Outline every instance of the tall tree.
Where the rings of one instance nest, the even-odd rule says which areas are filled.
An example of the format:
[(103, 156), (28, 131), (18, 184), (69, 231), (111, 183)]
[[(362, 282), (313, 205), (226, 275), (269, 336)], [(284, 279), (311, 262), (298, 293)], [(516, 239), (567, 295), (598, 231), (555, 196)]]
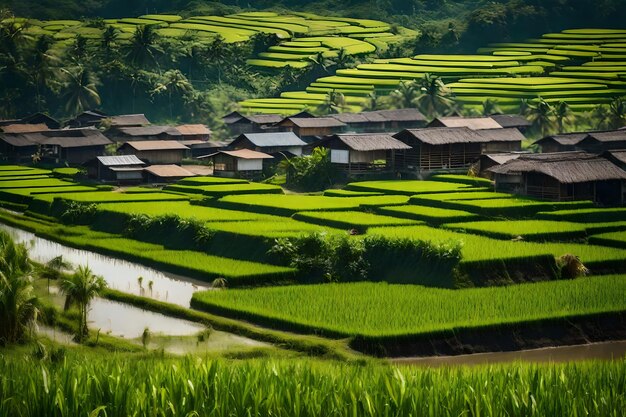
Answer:
[(391, 92), (390, 96), (395, 106), (399, 108), (409, 108), (414, 106), (417, 98), (419, 94), (419, 88), (418, 84), (414, 81), (401, 81), (397, 88)]
[(47, 279), (48, 289), (48, 294), (50, 291), (50, 280), (59, 281), (63, 275), (63, 271), (68, 270), (71, 266), (70, 262), (65, 261), (62, 255), (55, 257), (46, 263), (44, 265), (39, 274), (40, 278)]
[(571, 109), (567, 103), (563, 101), (559, 101), (554, 107), (554, 116), (556, 123), (558, 133), (563, 133), (565, 130), (565, 126), (573, 122), (573, 113)]
[(543, 98), (539, 98), (536, 104), (529, 105), (528, 116), (534, 130), (541, 134), (542, 136), (546, 136), (554, 127), (553, 117), (554, 113), (553, 107), (547, 102)]
[(415, 103), (421, 112), (429, 117), (433, 118), (443, 114), (448, 114), (454, 103), (451, 92), (444, 84), (440, 77), (426, 73), (419, 83), (419, 95), (415, 101)]
[(345, 97), (342, 93), (334, 91), (328, 92), (323, 103), (317, 107), (317, 111), (322, 114), (334, 114), (343, 112), (347, 109), (347, 105)]
[(103, 291), (107, 285), (102, 277), (94, 275), (91, 269), (87, 266), (80, 265), (74, 274), (61, 280), (60, 284), (60, 288), (66, 297), (66, 307), (68, 308), (72, 305), (77, 305), (79, 312), (79, 324), (77, 336), (77, 341), (82, 342), (88, 334), (87, 317), (91, 301)]
[(84, 110), (96, 107), (100, 105), (101, 101), (97, 88), (97, 79), (90, 71), (83, 67), (77, 67), (73, 69), (62, 69), (64, 80), (62, 89), (63, 93), (62, 99), (65, 103), (65, 109), (68, 114), (77, 114)]
[(609, 127), (612, 129), (617, 129), (626, 126), (626, 97), (618, 97), (613, 99), (609, 105), (608, 112), (609, 110)]
[(168, 70), (163, 75), (153, 90), (153, 94), (160, 95), (166, 95), (168, 98), (170, 118), (173, 118), (173, 101), (182, 104), (190, 100), (193, 95), (194, 91), (192, 84), (188, 80), (179, 70)]
[(22, 244), (18, 244), (3, 230), (0, 234), (0, 344), (5, 344), (23, 341), (34, 324), (38, 314), (37, 302), (32, 285), (32, 265), (28, 256), (28, 249)]
[(58, 86), (59, 68), (60, 59), (51, 49), (53, 42), (53, 38), (47, 35), (44, 35), (37, 38), (32, 48), (28, 53), (26, 61), (29, 69), (28, 73), (31, 79), (31, 83), (35, 86), (35, 99), (38, 111), (43, 111), (46, 93), (49, 90), (56, 90)]
[(159, 67), (158, 60), (163, 51), (159, 44), (159, 37), (152, 25), (141, 25), (143, 26), (138, 26), (129, 43), (126, 48), (126, 59), (129, 64), (138, 68), (144, 68)]
[(486, 99), (482, 104), (483, 110), (482, 112), (483, 116), (489, 116), (497, 114), (502, 114), (502, 111), (498, 104), (497, 100), (491, 99)]

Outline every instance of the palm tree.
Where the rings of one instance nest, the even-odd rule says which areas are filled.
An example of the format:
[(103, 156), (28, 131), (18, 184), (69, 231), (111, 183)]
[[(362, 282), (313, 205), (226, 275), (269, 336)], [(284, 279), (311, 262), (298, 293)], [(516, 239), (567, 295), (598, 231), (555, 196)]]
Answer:
[(609, 125), (610, 129), (617, 129), (626, 125), (626, 97), (617, 97), (610, 102), (608, 110), (609, 112)]
[(158, 67), (158, 56), (163, 52), (158, 43), (158, 35), (154, 30), (152, 25), (144, 25), (142, 26), (138, 26), (133, 35), (128, 46), (127, 45), (126, 57), (129, 63), (133, 66), (141, 68), (152, 66)]
[(96, 77), (88, 70), (82, 67), (78, 67), (72, 70), (66, 69), (61, 70), (64, 75), (65, 81), (63, 85), (63, 99), (65, 102), (65, 108), (68, 114), (77, 114), (86, 109), (94, 108), (100, 105), (101, 101), (99, 94), (96, 87), (97, 83)]
[(602, 130), (609, 129), (610, 123), (610, 112), (608, 106), (604, 105), (599, 105), (594, 108), (590, 115), (591, 124), (595, 129)]
[(527, 114), (530, 109), (529, 100), (524, 98), (520, 100), (519, 110), (518, 112), (519, 114), (524, 116), (527, 115)]
[(37, 299), (33, 294), (32, 277), (31, 278), (32, 266), (28, 254), (28, 249), (22, 244), (16, 244), (12, 238), (5, 232), (0, 232), (0, 344), (5, 344), (23, 341), (35, 322), (38, 314)]
[(71, 268), (71, 264), (63, 259), (62, 254), (52, 259), (45, 264), (39, 274), (40, 277), (48, 280), (48, 293), (50, 293), (50, 280), (54, 280), (59, 281), (62, 277), (63, 271)]
[(112, 26), (107, 26), (103, 32), (100, 41), (100, 45), (103, 58), (108, 61), (114, 54), (115, 50), (114, 46), (119, 36), (119, 30)]
[(554, 108), (554, 116), (557, 126), (558, 133), (563, 133), (565, 129), (565, 125), (573, 122), (573, 115), (571, 110), (568, 104), (563, 101), (559, 101)]
[(31, 51), (28, 55), (27, 63), (28, 67), (28, 73), (32, 83), (36, 89), (35, 98), (37, 105), (37, 109), (41, 112), (43, 103), (43, 93), (46, 88), (53, 88), (57, 85), (59, 57), (54, 54), (50, 49), (54, 42), (53, 37), (46, 35), (38, 37)]
[(454, 104), (454, 100), (451, 99), (451, 92), (444, 84), (440, 77), (429, 74), (425, 74), (419, 83), (419, 90), (420, 94), (415, 101), (415, 103), (421, 112), (432, 118), (436, 117), (441, 114), (446, 114)]
[(351, 66), (354, 61), (353, 57), (347, 53), (345, 48), (341, 48), (334, 59), (334, 65), (341, 69), (342, 68), (346, 68), (350, 66)]
[(345, 97), (342, 93), (333, 90), (328, 92), (324, 101), (321, 105), (318, 106), (317, 111), (322, 114), (326, 114), (339, 113), (343, 111), (347, 108)]
[(482, 111), (483, 116), (490, 116), (496, 114), (502, 114), (502, 111), (498, 104), (497, 100), (490, 99), (486, 99), (482, 104), (483, 108), (483, 113)]
[(154, 94), (167, 94), (169, 103), (170, 118), (173, 118), (173, 97), (177, 98), (181, 101), (187, 101), (189, 97), (191, 97), (194, 91), (192, 84), (189, 81), (179, 70), (168, 70), (163, 75), (161, 82), (158, 82), (152, 92)]
[(417, 83), (414, 81), (401, 81), (397, 88), (393, 91), (392, 91), (390, 95), (396, 107), (401, 108), (409, 108), (414, 106), (414, 103), (418, 96), (419, 91)]
[(540, 97), (538, 101), (535, 105), (529, 105), (528, 117), (534, 129), (539, 132), (542, 136), (546, 136), (553, 127), (554, 124), (552, 118), (554, 110), (550, 104)]
[(363, 110), (368, 111), (374, 111), (379, 109), (379, 98), (376, 92), (377, 91), (371, 91), (367, 96), (363, 106)]
[(81, 343), (88, 334), (87, 319), (87, 315), (91, 301), (103, 291), (107, 285), (105, 281), (102, 277), (94, 275), (91, 269), (87, 266), (79, 266), (75, 273), (60, 281), (60, 289), (66, 296), (66, 309), (73, 305), (77, 305), (79, 312), (79, 323), (77, 339)]
[(326, 55), (325, 52), (321, 51), (307, 58), (314, 63), (314, 67), (322, 68), (323, 72), (328, 72), (328, 67), (334, 64)]

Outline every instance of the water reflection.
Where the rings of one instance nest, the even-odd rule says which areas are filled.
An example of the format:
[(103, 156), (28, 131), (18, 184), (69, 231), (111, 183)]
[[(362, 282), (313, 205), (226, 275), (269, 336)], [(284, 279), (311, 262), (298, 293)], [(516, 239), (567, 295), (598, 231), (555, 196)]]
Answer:
[(103, 277), (107, 282), (110, 288), (133, 294), (152, 298), (183, 306), (188, 308), (193, 292), (209, 289), (206, 283), (177, 275), (163, 272), (138, 264), (88, 251), (71, 248), (49, 240), (38, 237), (29, 232), (0, 223), (0, 229), (7, 231), (19, 241), (30, 245), (30, 256), (34, 260), (43, 264), (55, 257), (62, 255), (65, 260), (75, 265), (88, 265), (94, 273)]

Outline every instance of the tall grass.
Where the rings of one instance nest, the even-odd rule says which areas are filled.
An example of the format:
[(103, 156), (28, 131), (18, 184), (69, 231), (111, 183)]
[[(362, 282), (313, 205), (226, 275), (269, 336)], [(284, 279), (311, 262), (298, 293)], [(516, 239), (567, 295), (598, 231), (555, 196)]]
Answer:
[(511, 239), (520, 237), (526, 240), (554, 240), (583, 239), (587, 237), (586, 225), (578, 223), (535, 220), (508, 220), (506, 221), (487, 221), (458, 223), (446, 225), (442, 227), (454, 230), (464, 230), (468, 232), (491, 237), (498, 239)]
[(472, 368), (465, 367), (432, 369), (298, 360), (262, 360), (232, 361), (188, 358), (176, 359), (114, 355), (100, 356), (69, 351), (65, 358), (56, 362), (35, 360), (29, 357), (0, 356), (0, 415), (27, 417), (105, 416), (109, 417), (144, 416), (274, 416), (278, 417), (419, 416), (561, 416), (620, 417), (626, 406), (626, 365), (625, 361), (535, 365), (514, 364)]
[(398, 336), (433, 333), (462, 328), (477, 328), (489, 325), (524, 322), (552, 318), (626, 310), (626, 275), (613, 275), (508, 286), (454, 290), (381, 283), (346, 283), (198, 292), (193, 295), (192, 305), (201, 309), (284, 328), (346, 336), (362, 335), (371, 336)]

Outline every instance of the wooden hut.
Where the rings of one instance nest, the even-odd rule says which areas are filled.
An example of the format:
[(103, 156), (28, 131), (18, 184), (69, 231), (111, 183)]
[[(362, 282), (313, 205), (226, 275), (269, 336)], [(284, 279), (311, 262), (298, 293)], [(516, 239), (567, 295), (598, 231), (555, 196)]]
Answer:
[(73, 128), (98, 126), (104, 120), (108, 117), (105, 113), (95, 110), (88, 110), (79, 114), (66, 122), (66, 126)]
[(181, 136), (181, 140), (191, 140), (208, 141), (210, 138), (212, 133), (210, 129), (206, 126), (201, 124), (188, 124), (176, 126), (176, 130), (178, 130)]
[(19, 124), (10, 124), (0, 127), (0, 132), (7, 134), (22, 134), (31, 133), (42, 132), (50, 130), (49, 128), (45, 123), (33, 124), (17, 123)]
[(0, 133), (0, 156), (4, 161), (21, 162), (31, 161), (33, 156), (38, 152), (38, 143), (34, 142), (27, 137), (27, 134), (8, 134)]
[(43, 159), (51, 160), (55, 163), (63, 163), (81, 165), (88, 161), (105, 154), (105, 147), (113, 142), (104, 136), (100, 131), (94, 128), (87, 128), (85, 129), (77, 129), (50, 131), (43, 134), (47, 138), (40, 142), (40, 148)]
[(223, 117), (222, 119), (232, 136), (237, 136), (246, 133), (258, 133), (278, 130), (279, 129), (275, 126), (285, 118), (282, 115), (274, 114), (244, 115), (235, 111)]
[(504, 128), (515, 128), (524, 133), (531, 127), (531, 123), (523, 116), (519, 115), (501, 114), (488, 116), (491, 118)]
[(349, 175), (362, 174), (377, 172), (395, 172), (397, 161), (404, 162), (405, 154), (411, 147), (389, 135), (383, 134), (337, 134), (325, 138), (315, 144), (315, 147), (323, 147), (330, 150), (330, 162)]
[(144, 177), (147, 182), (160, 183), (166, 183), (175, 182), (181, 179), (197, 175), (177, 165), (170, 164), (168, 165), (153, 165), (149, 166), (144, 169)]
[(278, 125), (281, 129), (295, 133), (300, 138), (306, 142), (311, 142), (325, 136), (327, 136), (343, 132), (347, 127), (347, 125), (334, 117), (302, 118), (296, 118), (290, 117), (281, 121)]
[(587, 137), (587, 133), (580, 133), (557, 134), (547, 136), (534, 142), (534, 144), (539, 146), (542, 153), (566, 152), (575, 151), (580, 142)]
[(150, 121), (148, 120), (144, 114), (128, 114), (126, 115), (119, 115), (111, 116), (107, 119), (111, 128), (132, 127), (137, 127), (150, 125)]
[(189, 149), (187, 146), (183, 145), (176, 141), (172, 140), (160, 140), (155, 141), (137, 141), (127, 142), (118, 148), (118, 154), (123, 155), (134, 155), (150, 164), (175, 164), (180, 165), (186, 153)]
[(606, 205), (616, 205), (625, 203), (626, 181), (626, 172), (610, 161), (597, 155), (580, 152), (561, 152), (545, 154), (533, 154), (523, 155), (518, 158), (490, 169), (495, 175), (496, 191), (510, 191), (537, 198), (559, 201), (590, 200)]
[(488, 140), (477, 132), (466, 127), (458, 128), (437, 128), (407, 129), (393, 136), (395, 138), (410, 146), (413, 149), (407, 151), (402, 165), (405, 170), (419, 174), (424, 171), (466, 169), (479, 158), (482, 153), (482, 147)]
[(517, 128), (499, 128), (495, 129), (485, 129), (477, 130), (477, 133), (486, 139), (482, 146), (482, 153), (490, 153), (507, 152), (520, 151), (521, 149), (522, 143), (525, 137)]
[(248, 149), (241, 149), (237, 150), (224, 150), (208, 155), (199, 157), (198, 159), (207, 159), (213, 162), (213, 175), (221, 177), (239, 178), (252, 179), (256, 179), (261, 177), (263, 173), (263, 161), (274, 158), (270, 155)]
[(626, 170), (626, 149), (620, 149), (622, 150), (605, 151), (601, 156), (609, 160), (622, 169)]
[(143, 169), (146, 164), (134, 155), (127, 155), (123, 156), (99, 156), (83, 165), (87, 167), (89, 177), (108, 182), (125, 183), (140, 183), (143, 179)]
[(479, 174), (479, 176), (490, 179), (494, 179), (494, 173), (488, 170), (494, 167), (499, 166), (511, 160), (517, 159), (525, 153), (519, 152), (512, 152), (508, 153), (504, 153), (486, 154), (481, 155), (479, 161), (477, 169)]
[(275, 132), (271, 133), (256, 133), (242, 134), (230, 143), (229, 149), (248, 149), (269, 154), (273, 154), (282, 152), (287, 153), (293, 156), (300, 156), (306, 143), (292, 132)]
[(61, 129), (61, 124), (59, 121), (45, 113), (38, 112), (31, 115), (25, 117), (21, 119), (21, 123), (28, 124), (44, 124), (50, 129)]
[(599, 153), (610, 150), (626, 149), (626, 130), (614, 130), (616, 131), (596, 132), (590, 133), (581, 141), (577, 145), (579, 149), (589, 152)]
[(189, 151), (187, 152), (186, 157), (192, 158), (196, 158), (200, 156), (208, 155), (227, 148), (231, 142), (225, 141), (213, 141), (191, 140), (178, 140), (178, 142), (188, 147)]
[(122, 127), (107, 131), (107, 135), (113, 140), (117, 142), (142, 141), (175, 140), (183, 139), (183, 135), (175, 128), (170, 126), (166, 126), (148, 125), (150, 126), (130, 127)]
[(452, 116), (448, 117), (442, 117), (436, 118), (427, 125), (427, 127), (447, 127), (449, 128), (466, 127), (472, 130), (493, 129), (499, 129), (503, 127), (491, 117), (463, 117)]

